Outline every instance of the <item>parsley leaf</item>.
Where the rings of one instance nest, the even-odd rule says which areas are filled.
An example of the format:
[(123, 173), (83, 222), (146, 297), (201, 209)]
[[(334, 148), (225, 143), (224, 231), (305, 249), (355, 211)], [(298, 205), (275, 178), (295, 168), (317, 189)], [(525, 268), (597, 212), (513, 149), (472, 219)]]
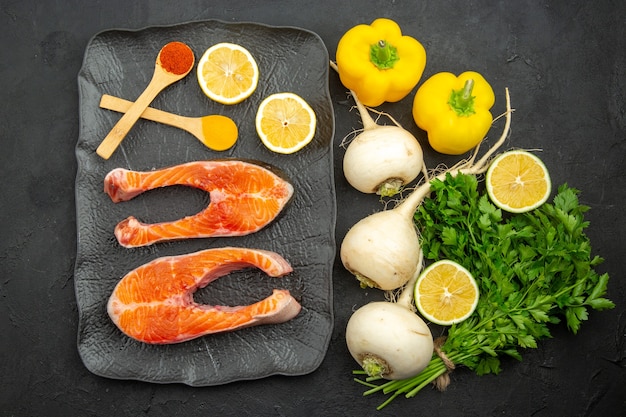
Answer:
[[(431, 182), (432, 197), (426, 199), (414, 214), (414, 222), (420, 231), (422, 248), (425, 258), (431, 260), (450, 259), (462, 265), (470, 271), (477, 281), (480, 295), (476, 311), (466, 320), (449, 327), (441, 351), (456, 365), (464, 365), (479, 375), (500, 373), (501, 369), (500, 357), (507, 356), (522, 360), (520, 349), (537, 348), (539, 340), (551, 337), (550, 326), (565, 321), (567, 328), (575, 334), (588, 318), (590, 310), (602, 310), (614, 308), (614, 303), (605, 297), (609, 279), (608, 274), (598, 274), (594, 269), (602, 263), (602, 257), (591, 255), (591, 244), (584, 231), (590, 223), (583, 218), (589, 207), (580, 204), (578, 197), (579, 191), (564, 184), (560, 186), (552, 203), (546, 203), (531, 212), (520, 214), (504, 214), (491, 203), (485, 191), (478, 189), (478, 181), (475, 176), (459, 174), (453, 177), (449, 172), (443, 181), (436, 179)], [(368, 382), (362, 382), (372, 388), (368, 393), (382, 391), (391, 395), (389, 401), (404, 392), (407, 397), (415, 396), (423, 387), (448, 371), (443, 361), (438, 355), (434, 355), (426, 370), (414, 377), (398, 381), (390, 381), (378, 386)]]
[(589, 309), (601, 310), (615, 307), (613, 303), (604, 297), (609, 279), (608, 274), (598, 275), (593, 268), (601, 263), (601, 258), (591, 256), (591, 245), (583, 230), (590, 224), (582, 216), (589, 208), (580, 204), (578, 198), (579, 191), (564, 185), (560, 186), (552, 204), (547, 203), (528, 213), (503, 216), (501, 210), (491, 203), (485, 191), (479, 192), (477, 177), (460, 174), (456, 176), (447, 175), (444, 181), (436, 180), (432, 182), (433, 198), (425, 200), (415, 213), (414, 220), (419, 230), (429, 230), (421, 237), (426, 258), (431, 260), (448, 259), (461, 263), (478, 279), (482, 302), (475, 313), (479, 320), (468, 320), (450, 328), (447, 341), (442, 348), (447, 353), (461, 353), (460, 362), (480, 374), (499, 372), (499, 365), (495, 366), (494, 356), (516, 352), (518, 348), (536, 348), (539, 340), (550, 336), (549, 325), (565, 320), (568, 328), (575, 334), (589, 315)]

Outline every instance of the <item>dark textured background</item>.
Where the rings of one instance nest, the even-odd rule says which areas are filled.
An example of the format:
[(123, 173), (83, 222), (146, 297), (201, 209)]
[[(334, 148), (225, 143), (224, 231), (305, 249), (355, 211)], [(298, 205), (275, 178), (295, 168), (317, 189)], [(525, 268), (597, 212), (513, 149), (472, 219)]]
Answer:
[[(0, 414), (4, 416), (76, 415), (95, 416), (327, 415), (331, 416), (382, 415), (486, 416), (617, 416), (626, 414), (626, 307), (626, 286), (623, 274), (626, 225), (622, 207), (626, 197), (625, 174), (626, 7), (622, 1), (415, 1), (366, 1), (338, 4), (334, 1), (142, 1), (40, 2), (30, 0), (0, 2), (1, 143), (0, 168), (2, 197), (0, 201)], [(88, 40), (97, 32), (111, 28), (138, 28), (197, 20), (253, 21), (280, 26), (297, 26), (319, 33), (333, 58), (340, 35), (357, 23), (370, 23), (376, 16), (396, 19), (406, 33), (415, 37), (425, 45), (429, 59), (423, 79), (438, 71), (478, 70), (492, 83), (497, 95), (495, 114), (503, 111), (503, 87), (510, 87), (514, 109), (512, 136), (505, 147), (540, 148), (556, 185), (566, 182), (582, 191), (581, 201), (591, 207), (589, 233), (595, 253), (607, 259), (598, 271), (611, 274), (608, 295), (618, 306), (609, 312), (593, 312), (578, 335), (570, 335), (562, 325), (553, 327), (553, 339), (543, 341), (536, 350), (523, 352), (523, 362), (505, 361), (501, 375), (478, 377), (462, 368), (452, 374), (452, 384), (445, 394), (427, 388), (414, 399), (399, 398), (381, 412), (374, 412), (383, 396), (361, 397), (362, 387), (352, 381), (351, 370), (356, 368), (345, 347), (343, 328), (353, 308), (381, 296), (377, 291), (362, 292), (338, 262), (334, 270), (335, 327), (326, 358), (317, 371), (302, 377), (277, 377), (204, 388), (110, 380), (91, 375), (81, 363), (76, 348), (77, 314), (73, 283), (76, 238), (74, 201), (75, 147), (78, 132), (78, 99), (76, 78)], [(331, 73), (330, 85), (336, 119), (335, 172), (338, 200), (337, 243), (356, 220), (381, 207), (373, 196), (360, 195), (348, 187), (341, 172), (341, 139), (360, 123), (337, 77)], [(414, 126), (409, 112), (412, 95), (400, 103), (383, 107), (421, 139), (425, 136)], [(440, 157), (425, 146), (428, 166), (454, 160)]]

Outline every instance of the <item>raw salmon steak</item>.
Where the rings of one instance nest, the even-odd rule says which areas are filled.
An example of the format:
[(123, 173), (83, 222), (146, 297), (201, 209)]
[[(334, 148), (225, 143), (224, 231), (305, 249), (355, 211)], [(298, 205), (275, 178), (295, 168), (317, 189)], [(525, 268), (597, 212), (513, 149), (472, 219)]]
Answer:
[(117, 168), (108, 173), (104, 181), (104, 190), (114, 202), (127, 201), (148, 190), (175, 185), (183, 185), (198, 188), (209, 193), (210, 202), (206, 208), (198, 213), (175, 221), (150, 224), (143, 223), (131, 216), (119, 223), (115, 229), (115, 235), (119, 243), (125, 247), (135, 247), (149, 245), (162, 241), (176, 239), (239, 236), (254, 233), (272, 222), (283, 209), (292, 197), (294, 190), (290, 183), (270, 170), (257, 164), (238, 160), (214, 160), (193, 162), (153, 171), (140, 172)]
[(110, 318), (123, 333), (139, 341), (152, 344), (168, 344), (182, 342), (213, 333), (224, 332), (262, 324), (276, 324), (288, 321), (300, 313), (301, 305), (290, 294), (288, 290), (273, 289), (273, 294), (258, 302), (245, 306), (213, 306), (198, 304), (193, 300), (193, 293), (219, 278), (233, 271), (255, 266), (271, 277), (280, 277), (291, 272), (292, 268), (286, 260), (274, 252), (263, 250), (229, 247), (205, 250), (185, 255), (162, 257), (141, 266), (130, 272), (120, 280), (109, 299), (107, 308)]

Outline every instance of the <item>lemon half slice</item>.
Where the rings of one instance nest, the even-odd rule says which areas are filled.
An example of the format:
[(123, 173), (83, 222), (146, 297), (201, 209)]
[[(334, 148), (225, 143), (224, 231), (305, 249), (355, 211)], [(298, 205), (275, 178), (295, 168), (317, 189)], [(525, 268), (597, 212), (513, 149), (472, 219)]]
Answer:
[(240, 45), (231, 43), (219, 43), (208, 48), (198, 62), (197, 71), (198, 82), (203, 92), (211, 99), (222, 104), (236, 104), (249, 97), (256, 89), (259, 78), (259, 70), (255, 60), (248, 50)]
[(479, 301), (479, 291), (476, 281), (466, 268), (450, 260), (440, 260), (427, 267), (422, 273), (415, 284), (415, 302), (418, 310), (425, 319), (440, 325), (450, 325), (466, 320), (474, 311)]
[(486, 191), (494, 204), (504, 210), (515, 213), (527, 212), (540, 206), (549, 198), (551, 191), (551, 182), (547, 168), (537, 156), (527, 151), (517, 150), (505, 152), (493, 160), (486, 174)]
[(284, 92), (271, 95), (264, 99), (259, 106), (256, 116), (256, 130), (263, 144), (272, 151), (285, 154), (291, 154), (301, 149), (312, 141), (316, 130), (316, 115), (307, 102), (295, 93)]

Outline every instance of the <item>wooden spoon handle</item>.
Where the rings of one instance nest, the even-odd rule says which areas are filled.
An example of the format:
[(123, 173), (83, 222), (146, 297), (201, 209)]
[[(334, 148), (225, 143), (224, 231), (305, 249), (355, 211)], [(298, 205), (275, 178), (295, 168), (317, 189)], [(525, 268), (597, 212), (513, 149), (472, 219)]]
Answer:
[(131, 106), (125, 114), (120, 119), (100, 144), (96, 151), (98, 155), (105, 159), (109, 158), (148, 106), (163, 89), (181, 78), (167, 74), (157, 66), (151, 81), (144, 91)]
[[(149, 120), (165, 124), (185, 130), (190, 129), (189, 125), (194, 119), (188, 117), (175, 114), (156, 109), (148, 106), (141, 115), (140, 117)], [(103, 94), (100, 103), (100, 107), (106, 109), (119, 112), (124, 113), (130, 108), (133, 102), (117, 97), (106, 94)]]

